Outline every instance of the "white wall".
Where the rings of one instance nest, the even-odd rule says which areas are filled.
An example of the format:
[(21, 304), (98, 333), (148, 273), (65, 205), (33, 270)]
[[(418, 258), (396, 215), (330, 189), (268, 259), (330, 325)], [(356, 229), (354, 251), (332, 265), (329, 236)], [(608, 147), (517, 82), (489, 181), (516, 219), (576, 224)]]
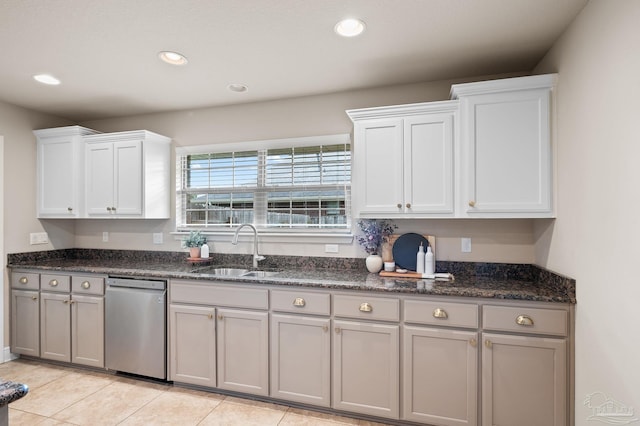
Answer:
[[(449, 99), (450, 85), (461, 81), (439, 81), (428, 83), (412, 84), (239, 105), (84, 122), (82, 125), (102, 131), (122, 131), (143, 128), (172, 137), (176, 146), (185, 146), (343, 133), (352, 132), (352, 124), (345, 113), (347, 109)], [(533, 229), (531, 220), (465, 220), (461, 221), (441, 220), (399, 221), (399, 232), (413, 232), (428, 233), (438, 236), (436, 257), (441, 260), (459, 260), (528, 263), (533, 261)], [(75, 226), (75, 246), (85, 248), (141, 249), (156, 250), (181, 250), (180, 242), (170, 235), (175, 226), (175, 221), (137, 221), (79, 220)], [(283, 254), (309, 256), (324, 256), (324, 244), (311, 244), (308, 240), (300, 243), (262, 243), (260, 249), (263, 254)], [(227, 242), (214, 242), (212, 249), (217, 252), (250, 253), (250, 244), (234, 246)], [(364, 251), (355, 244), (340, 245), (339, 257), (365, 257)], [(461, 254), (459, 237), (472, 237), (473, 253)], [(163, 232), (165, 244), (152, 246), (153, 232)], [(59, 221), (46, 221), (45, 228), (59, 225)], [(109, 232), (109, 243), (102, 242), (103, 231)], [(485, 79), (490, 77), (476, 77), (472, 81)]]
[(601, 391), (610, 397), (636, 409), (636, 418), (640, 407), (640, 341), (638, 337), (638, 305), (640, 301), (640, 286), (638, 282), (640, 187), (640, 3), (636, 0), (592, 0), (535, 70), (540, 73), (559, 72), (558, 95), (558, 214), (555, 223), (535, 224), (535, 262), (571, 276), (577, 280), (576, 363), (576, 424), (587, 424), (591, 410), (583, 405), (586, 395)]

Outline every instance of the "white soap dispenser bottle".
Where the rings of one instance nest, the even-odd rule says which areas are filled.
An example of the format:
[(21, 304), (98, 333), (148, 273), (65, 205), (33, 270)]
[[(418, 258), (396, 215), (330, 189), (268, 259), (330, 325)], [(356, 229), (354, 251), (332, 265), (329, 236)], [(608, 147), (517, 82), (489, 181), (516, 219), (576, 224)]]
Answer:
[(201, 255), (200, 257), (204, 259), (209, 258), (210, 251), (209, 247), (205, 242), (201, 247)]
[(430, 275), (434, 274), (435, 272), (435, 257), (433, 252), (431, 246), (427, 246), (427, 252), (425, 253), (424, 264), (425, 264), (424, 269), (424, 273)]
[(416, 263), (416, 272), (419, 273), (424, 273), (425, 271), (425, 254), (423, 244), (421, 243), (419, 247), (419, 250), (417, 254)]

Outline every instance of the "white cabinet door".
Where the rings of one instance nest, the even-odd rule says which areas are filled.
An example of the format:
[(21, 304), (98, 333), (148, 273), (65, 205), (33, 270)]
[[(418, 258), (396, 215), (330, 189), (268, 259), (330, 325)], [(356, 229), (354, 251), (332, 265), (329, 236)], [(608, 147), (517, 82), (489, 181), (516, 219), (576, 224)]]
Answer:
[(391, 119), (387, 120), (372, 120), (356, 124), (354, 146), (354, 165), (352, 173), (354, 184), (353, 198), (356, 212), (363, 217), (379, 217), (386, 214), (396, 214), (403, 211), (404, 207), (403, 182), (403, 143), (402, 136), (403, 128), (401, 119)]
[(399, 326), (395, 325), (335, 320), (333, 326), (333, 408), (376, 416), (399, 419)]
[(70, 295), (66, 293), (46, 293), (44, 292), (40, 294), (40, 314), (41, 326), (40, 324), (41, 354), (42, 358), (65, 362), (71, 362), (71, 324)]
[(84, 205), (84, 145), (82, 136), (98, 133), (93, 130), (78, 126), (69, 126), (58, 128), (35, 130), (34, 133), (37, 138), (37, 214), (39, 218), (75, 218), (82, 217)]
[(177, 382), (216, 388), (216, 343), (215, 320), (215, 308), (171, 304), (169, 309), (170, 357), (170, 379)]
[(567, 411), (567, 374), (566, 339), (547, 338), (483, 333), (482, 337), (484, 345), (482, 352), (482, 425), (559, 426), (568, 424)]
[(39, 295), (38, 291), (12, 290), (11, 293), (11, 352), (15, 354), (22, 354), (36, 357), (40, 356), (40, 318)]
[(477, 332), (409, 326), (403, 328), (403, 391), (402, 418), (406, 420), (444, 426), (477, 425), (478, 378), (477, 380), (478, 364)]
[(114, 143), (114, 197), (113, 206), (116, 210), (113, 212), (116, 216), (131, 215), (138, 216), (142, 215), (143, 192), (142, 159), (142, 141), (134, 141), (118, 142)]
[(86, 145), (86, 211), (89, 216), (110, 216), (114, 205), (114, 150), (113, 143), (108, 142), (106, 143), (92, 143)]
[(142, 141), (124, 141), (120, 142), (87, 143), (87, 213), (91, 216), (119, 217), (136, 216), (142, 215), (143, 192), (142, 187)]
[(71, 304), (71, 362), (77, 364), (86, 365), (100, 368), (104, 367), (104, 297), (77, 295), (73, 294)]
[(454, 117), (452, 113), (414, 116), (404, 119), (404, 212), (412, 214), (435, 214), (452, 215), (454, 211), (454, 169), (453, 165), (454, 157)]
[(217, 309), (217, 351), (218, 387), (224, 389), (266, 396), (269, 395), (268, 330), (268, 312), (259, 312), (228, 309)]
[(461, 201), (461, 206), (468, 217), (552, 217), (551, 101), (551, 92), (554, 82), (553, 76), (537, 76), (457, 85), (452, 89), (459, 94), (461, 105), (462, 129), (461, 146), (465, 161), (461, 169), (465, 189)]
[(271, 397), (326, 407), (330, 407), (330, 361), (331, 357), (330, 348), (330, 320), (326, 318), (317, 318), (304, 316), (273, 314), (271, 318)]

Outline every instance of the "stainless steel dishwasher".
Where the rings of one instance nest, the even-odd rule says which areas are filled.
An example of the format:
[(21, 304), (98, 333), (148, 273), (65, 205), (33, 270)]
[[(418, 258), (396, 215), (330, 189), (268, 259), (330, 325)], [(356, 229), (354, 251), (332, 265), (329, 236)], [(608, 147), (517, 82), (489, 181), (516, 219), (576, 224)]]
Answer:
[(166, 379), (166, 302), (167, 282), (162, 280), (154, 280), (127, 278), (108, 278), (105, 299), (105, 362), (107, 369), (160, 379)]

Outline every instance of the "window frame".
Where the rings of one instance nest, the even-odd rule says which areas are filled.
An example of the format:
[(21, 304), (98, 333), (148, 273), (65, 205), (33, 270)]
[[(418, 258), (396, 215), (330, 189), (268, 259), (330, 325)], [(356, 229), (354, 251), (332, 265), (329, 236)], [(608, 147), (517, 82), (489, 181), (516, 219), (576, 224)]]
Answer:
[[(226, 226), (188, 226), (182, 222), (185, 214), (183, 203), (182, 182), (183, 177), (182, 168), (183, 158), (188, 155), (193, 155), (213, 153), (239, 152), (320, 146), (340, 144), (349, 144), (351, 155), (351, 165), (353, 161), (353, 145), (349, 134), (336, 134), (323, 136), (301, 137), (255, 141), (226, 143), (192, 146), (175, 147), (176, 218), (174, 234), (181, 236), (192, 230), (198, 230), (207, 235), (210, 241), (226, 241), (240, 224)], [(345, 205), (346, 225), (342, 227), (310, 228), (267, 227), (262, 225), (256, 225), (260, 233), (262, 239), (277, 242), (299, 242), (302, 237), (311, 242), (327, 242), (348, 244), (352, 242), (353, 238), (352, 230), (351, 191), (353, 176), (348, 183), (344, 185), (346, 190)]]

